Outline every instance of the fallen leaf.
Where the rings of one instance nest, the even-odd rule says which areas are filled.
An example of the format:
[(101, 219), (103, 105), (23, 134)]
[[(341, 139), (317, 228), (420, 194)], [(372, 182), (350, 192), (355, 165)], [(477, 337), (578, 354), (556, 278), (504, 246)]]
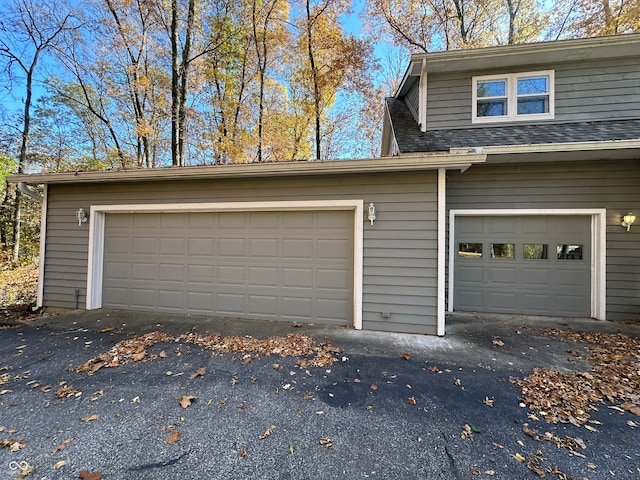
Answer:
[(92, 415), (87, 417), (83, 417), (79, 419), (84, 422), (88, 422), (93, 421), (99, 419), (100, 415), (98, 414), (94, 414)]
[(375, 389), (376, 391), (378, 387), (374, 384), (371, 384), (370, 387), (370, 389), (375, 391)]
[(188, 408), (191, 404), (197, 397), (190, 395), (182, 395), (180, 401), (180, 406), (184, 409)]
[(81, 471), (80, 471), (79, 475), (81, 480), (99, 480), (101, 479), (103, 474), (100, 472), (91, 472), (85, 470)]
[(494, 337), (492, 344), (495, 346), (500, 346), (500, 347), (504, 346), (504, 342), (498, 337)]
[(66, 465), (66, 461), (62, 460), (60, 460), (54, 464), (52, 468), (55, 470), (59, 470), (62, 466)]
[(245, 446), (243, 445), (242, 447), (241, 445), (240, 456), (242, 458), (246, 457), (247, 454)]
[(494, 399), (489, 399), (489, 397), (485, 396), (483, 403), (488, 406), (493, 407), (494, 405)]
[(473, 475), (478, 475), (481, 473), (478, 470), (472, 467), (471, 469), (470, 467), (470, 473)]
[(520, 462), (524, 462), (527, 460), (519, 453), (515, 453), (513, 456), (514, 458)]
[(115, 330), (115, 327), (111, 326), (112, 327), (107, 327), (100, 330), (98, 331), (101, 333), (106, 333), (111, 332)]
[(166, 358), (167, 355), (165, 351), (163, 350), (157, 355), (161, 358)]
[(275, 363), (271, 365), (273, 366), (272, 367), (277, 370), (281, 370), (283, 369), (282, 365), (278, 364), (279, 363)]
[(197, 377), (204, 376), (206, 372), (206, 369), (203, 367), (198, 369), (195, 372), (190, 375), (190, 379), (193, 379)]
[(180, 440), (181, 436), (180, 432), (176, 431), (171, 433), (165, 438), (165, 442), (168, 444), (172, 444)]
[(427, 370), (428, 370), (435, 373), (441, 373), (441, 371), (438, 366), (432, 366), (427, 368)]
[(493, 470), (485, 470), (487, 471), (482, 472), (486, 475), (491, 476), (493, 476), (497, 473)]
[(74, 440), (74, 437), (69, 437), (61, 442), (60, 444), (51, 450), (52, 455), (53, 454), (63, 450), (70, 442)]
[(328, 437), (324, 437), (319, 440), (320, 445), (324, 446), (327, 449), (331, 449), (333, 448), (333, 444), (331, 439)]
[(409, 397), (408, 399), (408, 403), (411, 405), (416, 405), (416, 401), (414, 397)]
[(259, 439), (261, 440), (265, 439), (270, 436), (272, 432), (276, 427), (275, 425), (271, 425), (270, 427), (266, 429), (264, 433), (258, 436)]
[(405, 360), (409, 360), (411, 357), (412, 356), (408, 353), (404, 353), (403, 352), (402, 357)]

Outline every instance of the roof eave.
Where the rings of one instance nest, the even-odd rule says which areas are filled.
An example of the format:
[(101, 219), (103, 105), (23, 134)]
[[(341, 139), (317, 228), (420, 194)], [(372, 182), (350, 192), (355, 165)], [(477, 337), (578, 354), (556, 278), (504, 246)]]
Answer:
[(278, 177), (355, 174), (429, 170), (444, 168), (450, 169), (467, 168), (473, 164), (486, 162), (486, 153), (448, 153), (418, 154), (410, 156), (387, 158), (344, 160), (243, 164), (138, 170), (78, 172), (16, 175), (10, 176), (7, 180), (12, 183), (22, 182), (33, 185), (42, 184), (69, 184), (119, 182), (189, 181), (188, 180)]

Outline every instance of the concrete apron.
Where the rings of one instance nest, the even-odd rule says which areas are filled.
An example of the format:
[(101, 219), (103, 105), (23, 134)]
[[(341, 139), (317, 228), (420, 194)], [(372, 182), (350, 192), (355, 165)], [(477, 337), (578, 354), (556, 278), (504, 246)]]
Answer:
[(546, 328), (575, 331), (592, 331), (606, 333), (624, 333), (633, 337), (640, 337), (640, 325), (628, 324), (588, 319), (473, 313), (455, 313), (447, 316), (445, 337), (372, 331), (318, 324), (295, 324), (287, 322), (201, 316), (193, 316), (106, 309), (78, 310), (39, 317), (29, 321), (29, 325), (73, 331), (80, 330), (98, 331), (108, 328), (134, 335), (158, 330), (175, 335), (194, 331), (202, 335), (248, 335), (259, 338), (300, 333), (308, 335), (319, 342), (327, 340), (343, 350), (343, 355), (387, 356), (392, 357), (409, 353), (413, 359), (433, 364), (439, 363), (464, 366), (527, 371), (536, 367), (549, 367), (561, 372), (588, 369), (588, 363), (568, 354), (567, 350), (585, 351), (583, 346), (556, 336), (543, 333)]

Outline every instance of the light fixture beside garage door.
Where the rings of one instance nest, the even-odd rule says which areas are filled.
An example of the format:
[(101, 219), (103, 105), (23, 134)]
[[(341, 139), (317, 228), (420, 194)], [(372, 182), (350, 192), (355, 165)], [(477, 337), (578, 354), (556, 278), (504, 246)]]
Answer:
[(368, 207), (368, 219), (371, 223), (371, 225), (373, 225), (376, 218), (376, 208), (373, 202), (370, 202), (369, 206)]
[(630, 231), (631, 224), (632, 225), (635, 221), (636, 217), (630, 212), (626, 215), (624, 215), (622, 224), (620, 224), (628, 230), (626, 231)]
[(80, 207), (76, 212), (76, 219), (78, 223), (79, 228), (82, 224), (87, 222), (88, 218), (87, 214), (84, 211), (82, 207)]

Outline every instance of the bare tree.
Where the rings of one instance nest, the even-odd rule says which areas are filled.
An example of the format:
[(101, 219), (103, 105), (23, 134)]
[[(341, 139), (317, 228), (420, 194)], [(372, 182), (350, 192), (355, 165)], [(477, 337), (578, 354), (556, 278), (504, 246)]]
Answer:
[[(57, 2), (53, 4), (45, 0), (14, 0), (8, 7), (0, 21), (0, 56), (6, 60), (5, 70), (11, 77), (16, 69), (24, 76), (24, 87), (25, 91), (22, 129), (17, 174), (23, 173), (26, 165), (29, 148), (31, 121), (31, 111), (35, 71), (43, 55), (56, 45), (65, 33), (75, 28), (71, 11), (61, 12), (61, 4)], [(16, 190), (12, 224), (13, 236), (13, 260), (18, 262), (20, 250), (20, 230), (21, 216), (20, 209), (21, 191)]]

